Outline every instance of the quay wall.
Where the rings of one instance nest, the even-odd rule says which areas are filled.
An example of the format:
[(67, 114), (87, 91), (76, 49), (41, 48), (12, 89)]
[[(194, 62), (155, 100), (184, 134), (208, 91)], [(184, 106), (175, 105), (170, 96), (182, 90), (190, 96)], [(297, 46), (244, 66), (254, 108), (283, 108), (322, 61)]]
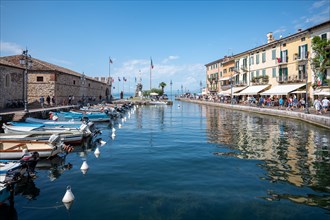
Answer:
[(191, 99), (180, 98), (177, 100), (188, 102), (190, 102), (203, 105), (215, 106), (230, 109), (244, 111), (262, 114), (276, 116), (284, 117), (301, 120), (309, 123), (329, 129), (330, 129), (330, 117), (326, 116), (310, 114), (308, 114), (301, 112), (288, 111), (282, 110), (272, 109), (253, 107), (249, 106), (237, 105), (225, 104), (221, 103), (209, 102)]

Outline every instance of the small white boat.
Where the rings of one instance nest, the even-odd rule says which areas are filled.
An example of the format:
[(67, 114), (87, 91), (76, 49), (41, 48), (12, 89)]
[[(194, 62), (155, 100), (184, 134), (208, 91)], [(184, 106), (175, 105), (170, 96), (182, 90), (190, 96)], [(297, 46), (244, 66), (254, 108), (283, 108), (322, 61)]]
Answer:
[(25, 141), (21, 140), (0, 140), (0, 150), (1, 158), (2, 160), (15, 159), (19, 159), (23, 156), (28, 152), (38, 152), (40, 158), (45, 157), (49, 157), (54, 156), (64, 151), (64, 147), (66, 150), (68, 146), (62, 143), (59, 135), (52, 135), (49, 139), (48, 141), (33, 141), (29, 140)]
[(26, 122), (31, 123), (37, 123), (49, 125), (60, 126), (65, 126), (76, 125), (80, 125), (81, 123), (81, 121), (76, 121), (72, 120), (68, 121), (57, 121), (44, 119), (40, 119), (29, 117), (28, 116), (25, 120)]
[(152, 105), (167, 105), (167, 102), (163, 101), (150, 101), (149, 104)]
[[(0, 133), (0, 141), (2, 140), (6, 140), (35, 141), (46, 141), (55, 133), (53, 132), (46, 132), (30, 131), (32, 132), (28, 132), (8, 133)], [(83, 133), (79, 131), (63, 131), (61, 132), (56, 132), (57, 135), (60, 135), (62, 141), (67, 144), (78, 144), (82, 142), (83, 138)]]
[(66, 132), (73, 132), (80, 131), (83, 135), (85, 137), (89, 136), (93, 133), (92, 131), (94, 128), (92, 123), (84, 124), (86, 123), (79, 123), (82, 125), (78, 128), (73, 127), (53, 126), (46, 126), (42, 124), (33, 124), (29, 125), (29, 123), (23, 124), (22, 122), (23, 126), (19, 125), (7, 124), (3, 124), (2, 128), (3, 128), (5, 133), (9, 134), (16, 133), (22, 133), (45, 132), (55, 134)]
[(0, 202), (4, 202), (6, 200), (10, 197), (10, 190), (8, 186), (13, 183), (15, 182), (15, 178), (17, 178), (19, 174), (20, 175), (25, 173), (27, 168), (23, 168), (20, 162), (18, 161), (1, 161), (0, 164)]

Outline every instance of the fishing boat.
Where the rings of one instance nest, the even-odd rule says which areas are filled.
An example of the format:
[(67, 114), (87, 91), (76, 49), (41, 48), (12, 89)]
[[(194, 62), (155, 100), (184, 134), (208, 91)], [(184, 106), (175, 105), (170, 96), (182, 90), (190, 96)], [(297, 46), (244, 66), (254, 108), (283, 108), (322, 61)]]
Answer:
[[(55, 133), (53, 132), (49, 132), (43, 131), (45, 132), (35, 131), (30, 131), (26, 132), (8, 133), (0, 133), (0, 141), (3, 140), (13, 140), (34, 141), (32, 140), (39, 141), (46, 141)], [(73, 131), (68, 131), (54, 132), (59, 135), (60, 135), (63, 142), (67, 144), (79, 144), (82, 142), (83, 138), (83, 133), (80, 131), (71, 130)]]
[(0, 140), (0, 149), (1, 159), (18, 159), (23, 157), (26, 153), (31, 152), (38, 152), (39, 156), (39, 157), (43, 158), (44, 157), (51, 157), (56, 155), (59, 153), (67, 151), (68, 152), (72, 151), (72, 148), (69, 149), (68, 146), (62, 143), (59, 135), (52, 135), (49, 139), (48, 141), (37, 141), (25, 140), (27, 141), (19, 140)]

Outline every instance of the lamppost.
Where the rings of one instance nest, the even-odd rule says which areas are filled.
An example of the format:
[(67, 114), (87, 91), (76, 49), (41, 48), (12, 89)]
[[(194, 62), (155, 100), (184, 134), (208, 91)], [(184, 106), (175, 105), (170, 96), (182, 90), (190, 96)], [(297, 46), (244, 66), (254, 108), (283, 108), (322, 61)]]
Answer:
[(171, 79), (170, 83), (171, 91), (171, 101), (172, 99), (172, 84), (173, 84)]
[(202, 85), (203, 85), (201, 80), (200, 83), (200, 90), (202, 95)]
[(236, 70), (238, 69), (234, 68), (233, 69), (233, 70), (231, 74), (231, 104), (233, 104), (233, 71), (236, 75), (237, 74), (240, 72)]
[(310, 114), (309, 110), (308, 95), (308, 72), (306, 70), (307, 60), (304, 60), (300, 66), (299, 64), (299, 70), (304, 76), (305, 74), (306, 88), (305, 103), (305, 112), (306, 114)]
[(24, 85), (23, 91), (24, 101), (24, 112), (29, 112), (28, 107), (28, 100), (27, 96), (28, 90), (28, 68), (29, 70), (32, 66), (32, 60), (31, 55), (28, 55), (28, 51), (27, 49), (22, 52), (22, 56), (19, 61), (20, 61), (20, 64), (25, 66), (24, 77), (24, 81), (23, 85)]
[(183, 95), (183, 85), (181, 85), (181, 91)]

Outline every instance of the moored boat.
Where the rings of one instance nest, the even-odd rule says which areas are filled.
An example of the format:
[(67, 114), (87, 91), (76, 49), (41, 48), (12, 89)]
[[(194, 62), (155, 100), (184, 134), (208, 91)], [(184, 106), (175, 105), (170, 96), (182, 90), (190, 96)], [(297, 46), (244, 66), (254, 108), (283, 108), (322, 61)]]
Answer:
[(59, 135), (52, 135), (49, 139), (48, 141), (33, 141), (29, 140), (25, 141), (21, 140), (0, 140), (0, 149), (1, 159), (17, 159), (21, 158), (28, 152), (38, 152), (40, 158), (41, 157), (49, 157), (57, 155), (57, 154), (66, 151), (64, 150), (72, 151), (72, 149), (68, 149), (68, 146), (62, 143)]

